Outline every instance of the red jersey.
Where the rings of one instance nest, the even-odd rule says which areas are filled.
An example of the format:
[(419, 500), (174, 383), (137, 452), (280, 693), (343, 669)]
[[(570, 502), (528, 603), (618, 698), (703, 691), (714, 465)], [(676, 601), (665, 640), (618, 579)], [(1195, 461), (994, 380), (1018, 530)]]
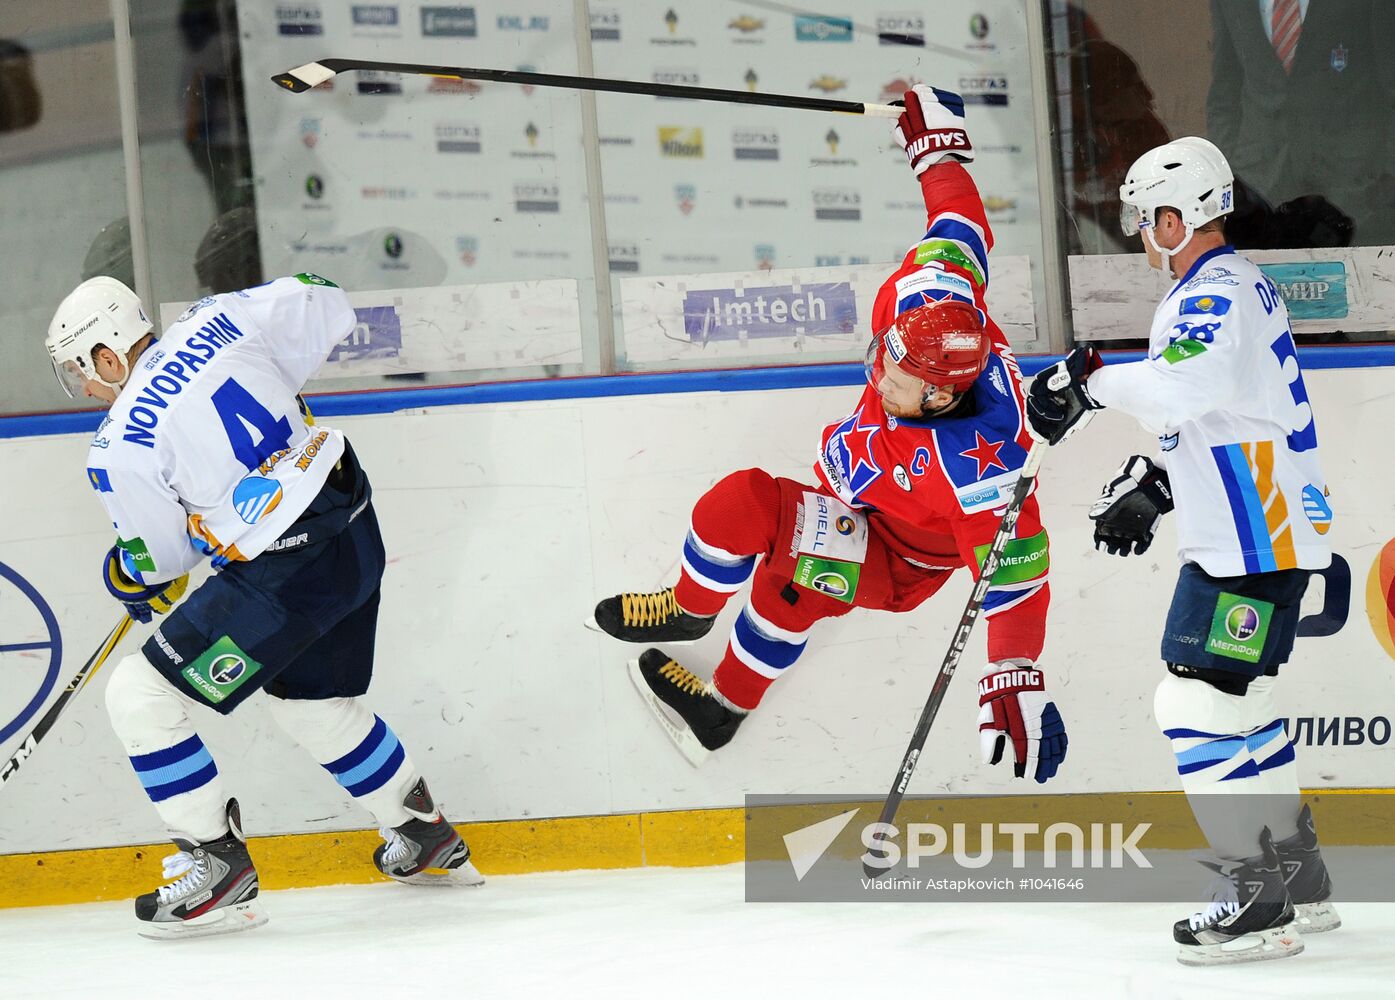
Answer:
[[(874, 387), (866, 387), (851, 415), (824, 428), (816, 472), (825, 490), (868, 514), (870, 522), (896, 552), (912, 562), (939, 567), (968, 565), (976, 572), (995, 534), (1032, 442), (1026, 429), (1020, 371), (1001, 330), (986, 313), (985, 296), (992, 237), (976, 185), (961, 164), (944, 162), (923, 173), (921, 180), (928, 216), (926, 232), (880, 289), (873, 308), (873, 330), (886, 329), (900, 312), (947, 296), (969, 302), (980, 311), (993, 346), (986, 367), (955, 411), (943, 417), (912, 420), (887, 416)], [(983, 609), (986, 617), (1014, 610), (997, 622), (1003, 634), (1041, 633), (1047, 602), (1048, 547), (1035, 496), (1028, 497)], [(990, 656), (1026, 655), (1034, 659), (1037, 651), (1004, 652), (990, 624)], [(1034, 618), (1011, 622), (1014, 615)]]

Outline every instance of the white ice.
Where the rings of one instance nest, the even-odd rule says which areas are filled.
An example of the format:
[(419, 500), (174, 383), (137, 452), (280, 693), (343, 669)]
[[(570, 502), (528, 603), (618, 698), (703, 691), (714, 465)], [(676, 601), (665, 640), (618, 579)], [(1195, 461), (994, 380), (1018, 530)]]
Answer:
[(1343, 929), (1309, 937), (1306, 953), (1285, 960), (1225, 968), (1189, 969), (1176, 965), (1169, 926), (1185, 907), (1169, 904), (745, 904), (741, 867), (558, 873), (493, 878), (481, 889), (418, 888), (389, 884), (266, 892), (270, 923), (247, 933), (175, 942), (152, 942), (136, 936), (129, 901), (0, 911), (0, 998), (23, 997), (188, 998), (546, 998), (625, 1000), (773, 998), (1126, 998), (1379, 998), (1395, 996), (1395, 904), (1345, 904)]

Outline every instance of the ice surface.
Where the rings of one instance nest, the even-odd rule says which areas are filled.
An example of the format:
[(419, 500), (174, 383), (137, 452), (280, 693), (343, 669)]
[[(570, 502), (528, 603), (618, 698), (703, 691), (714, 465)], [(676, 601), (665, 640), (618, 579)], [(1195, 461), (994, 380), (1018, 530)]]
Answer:
[(1231, 968), (1185, 969), (1175, 962), (1169, 926), (1185, 909), (1172, 904), (748, 904), (743, 901), (742, 869), (734, 867), (559, 873), (494, 878), (482, 889), (432, 889), (389, 884), (267, 892), (268, 926), (242, 934), (175, 942), (152, 942), (136, 936), (130, 901), (0, 911), (0, 997), (198, 998), (436, 997), (639, 1000), (774, 998), (1126, 998), (1387, 998), (1395, 994), (1395, 904), (1345, 904), (1343, 929), (1307, 938), (1307, 952), (1291, 959)]

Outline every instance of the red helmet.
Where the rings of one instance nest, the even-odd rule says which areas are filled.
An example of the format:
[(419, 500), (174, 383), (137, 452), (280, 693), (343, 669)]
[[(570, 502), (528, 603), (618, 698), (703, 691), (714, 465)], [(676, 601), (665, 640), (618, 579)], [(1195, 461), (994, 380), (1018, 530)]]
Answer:
[(956, 299), (944, 299), (913, 308), (899, 314), (891, 327), (874, 337), (866, 358), (869, 383), (875, 386), (881, 381), (887, 357), (903, 371), (926, 382), (926, 397), (933, 395), (936, 388), (948, 388), (957, 393), (967, 391), (985, 368), (991, 345), (978, 309), (967, 303)]

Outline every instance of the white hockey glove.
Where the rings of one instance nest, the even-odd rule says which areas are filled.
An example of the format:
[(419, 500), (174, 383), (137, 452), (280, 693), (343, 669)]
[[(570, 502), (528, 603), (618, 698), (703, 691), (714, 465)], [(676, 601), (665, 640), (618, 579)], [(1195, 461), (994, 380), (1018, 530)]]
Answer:
[(1045, 690), (1042, 672), (1029, 659), (1017, 658), (986, 665), (979, 682), (979, 728), (983, 763), (992, 765), (1001, 762), (1010, 741), (1015, 777), (1031, 776), (1037, 783), (1043, 783), (1055, 775), (1066, 754), (1068, 741), (1064, 724), (1057, 708)]
[(1163, 514), (1171, 511), (1174, 505), (1167, 472), (1142, 455), (1133, 455), (1123, 463), (1117, 476), (1105, 486), (1100, 496), (1090, 509), (1089, 516), (1094, 522), (1094, 538), (1096, 549), (1118, 555), (1143, 554), (1150, 546)]
[(920, 84), (903, 94), (905, 110), (899, 117), (893, 131), (893, 139), (905, 153), (915, 175), (920, 176), (932, 165), (950, 159), (968, 162), (974, 159), (973, 148), (965, 129), (964, 103), (961, 95)]

